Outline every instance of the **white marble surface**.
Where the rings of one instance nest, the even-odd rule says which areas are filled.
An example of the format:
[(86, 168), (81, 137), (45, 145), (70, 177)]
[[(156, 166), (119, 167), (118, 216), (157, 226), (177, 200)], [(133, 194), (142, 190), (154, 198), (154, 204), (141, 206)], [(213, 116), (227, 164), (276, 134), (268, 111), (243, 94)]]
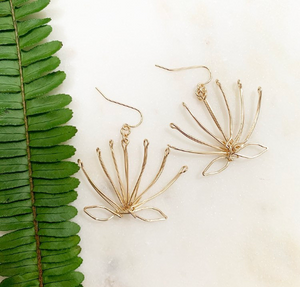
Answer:
[[(95, 90), (96, 85), (109, 97), (139, 107), (144, 115), (144, 125), (132, 131), (130, 149), (133, 181), (142, 159), (142, 140), (147, 137), (150, 142), (149, 165), (144, 177), (144, 183), (151, 181), (168, 142), (183, 147), (196, 146), (168, 127), (172, 120), (195, 134), (199, 132), (180, 104), (184, 100), (205, 123), (208, 118), (193, 93), (197, 83), (206, 79), (206, 72), (198, 70), (176, 73), (171, 73), (155, 68), (154, 64), (176, 67), (202, 64), (210, 67), (214, 78), (221, 81), (231, 103), (235, 104), (237, 92), (236, 80), (241, 79), (244, 87), (247, 109), (247, 124), (254, 113), (258, 86), (263, 88), (262, 113), (251, 141), (268, 145), (270, 151), (255, 160), (238, 160), (220, 175), (205, 178), (200, 175), (211, 157), (187, 155), (172, 151), (163, 179), (167, 181), (185, 163), (190, 168), (168, 192), (154, 200), (152, 205), (161, 208), (169, 217), (167, 221), (158, 223), (144, 223), (129, 216), (104, 223), (94, 222), (83, 213), (83, 206), (104, 203), (88, 184), (82, 173), (77, 173), (82, 182), (78, 190), (79, 196), (75, 204), (80, 211), (75, 221), (81, 225), (81, 242), (83, 263), (80, 269), (85, 275), (84, 287), (97, 287), (296, 287), (300, 286), (300, 194), (299, 159), (300, 120), (299, 116), (300, 98), (299, 88), (300, 78), (299, 1), (211, 0), (155, 0), (103, 1), (53, 0), (44, 13), (52, 18), (53, 33), (50, 38), (63, 40), (64, 46), (59, 55), (62, 61), (61, 68), (69, 75), (60, 90), (73, 96), (71, 107), (75, 113), (72, 123), (78, 127), (78, 135), (70, 141), (77, 149), (76, 159), (81, 158), (93, 179), (109, 194), (108, 185), (97, 161), (95, 149), (101, 147), (109, 167), (112, 168), (108, 145), (109, 138), (118, 143), (120, 126), (126, 121), (134, 122), (139, 119), (134, 112), (113, 105), (105, 101)], [(217, 111), (221, 102), (214, 83), (208, 86), (210, 102)], [(222, 124), (225, 119), (222, 106), (219, 114)]]

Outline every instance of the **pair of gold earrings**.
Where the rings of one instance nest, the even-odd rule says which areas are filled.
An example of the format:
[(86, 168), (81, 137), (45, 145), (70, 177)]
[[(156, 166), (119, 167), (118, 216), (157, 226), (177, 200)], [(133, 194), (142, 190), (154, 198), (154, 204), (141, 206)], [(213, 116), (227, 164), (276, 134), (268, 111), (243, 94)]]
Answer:
[[(183, 166), (165, 187), (153, 195), (144, 199), (144, 195), (150, 190), (160, 177), (165, 167), (170, 148), (178, 151), (195, 154), (204, 155), (214, 155), (217, 157), (212, 160), (202, 172), (203, 176), (217, 174), (225, 170), (233, 160), (238, 158), (253, 159), (263, 154), (268, 148), (260, 144), (249, 143), (249, 140), (254, 130), (257, 123), (261, 107), (262, 91), (260, 87), (258, 89), (258, 100), (256, 112), (252, 123), (246, 135), (243, 140), (241, 139), (245, 125), (245, 114), (244, 101), (241, 81), (239, 79), (237, 83), (239, 92), (240, 118), (239, 128), (235, 134), (233, 130), (233, 117), (225, 94), (219, 81), (215, 81), (220, 90), (223, 97), (228, 115), (228, 124), (229, 134), (226, 135), (212, 109), (207, 99), (207, 91), (205, 86), (210, 83), (212, 78), (210, 70), (205, 66), (194, 66), (175, 69), (170, 69), (157, 65), (155, 66), (170, 71), (178, 71), (190, 69), (203, 68), (207, 70), (209, 74), (209, 79), (204, 83), (198, 85), (195, 94), (198, 99), (203, 102), (208, 112), (220, 133), (221, 137), (216, 136), (200, 123), (184, 102), (183, 105), (187, 111), (201, 129), (216, 141), (218, 145), (207, 143), (188, 134), (174, 123), (170, 124), (171, 128), (176, 130), (192, 141), (208, 148), (208, 151), (195, 151), (182, 149), (169, 145), (165, 152), (159, 169), (151, 183), (144, 190), (140, 192), (140, 184), (147, 163), (149, 142), (146, 138), (143, 143), (144, 147), (144, 153), (142, 165), (138, 178), (133, 188), (130, 188), (129, 181), (129, 157), (128, 153), (129, 137), (132, 128), (138, 127), (143, 122), (143, 115), (138, 109), (109, 99), (99, 90), (98, 91), (105, 99), (111, 102), (137, 111), (140, 115), (140, 122), (136, 125), (124, 124), (121, 129), (121, 146), (123, 151), (125, 182), (121, 177), (114, 150), (114, 143), (111, 139), (109, 143), (112, 158), (117, 176), (118, 182), (114, 183), (108, 172), (101, 155), (101, 150), (97, 148), (98, 159), (106, 177), (110, 183), (119, 203), (111, 199), (98, 188), (91, 179), (86, 171), (82, 162), (78, 160), (80, 166), (89, 182), (94, 189), (111, 207), (93, 205), (84, 208), (84, 212), (93, 219), (99, 221), (107, 221), (111, 219), (115, 216), (121, 218), (126, 214), (130, 214), (135, 218), (148, 222), (159, 221), (167, 219), (167, 217), (160, 209), (143, 205), (165, 192), (181, 175), (187, 171), (187, 166)], [(98, 218), (90, 212), (94, 209), (100, 209), (108, 211), (112, 215), (106, 218)], [(158, 213), (160, 217), (148, 219), (137, 213), (144, 210), (150, 210)], [(240, 152), (246, 148), (254, 146), (260, 148), (260, 152), (254, 155), (247, 155)], [(214, 171), (210, 171), (215, 162), (224, 161), (223, 165), (218, 169)]]

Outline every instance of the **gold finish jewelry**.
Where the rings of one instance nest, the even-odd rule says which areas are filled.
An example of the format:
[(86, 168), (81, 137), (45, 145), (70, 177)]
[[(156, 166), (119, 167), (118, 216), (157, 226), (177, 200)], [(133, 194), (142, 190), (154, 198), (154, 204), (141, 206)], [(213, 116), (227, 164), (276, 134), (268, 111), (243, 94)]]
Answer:
[[(165, 192), (181, 175), (187, 171), (187, 166), (183, 166), (175, 176), (169, 182), (163, 189), (151, 196), (145, 199), (143, 197), (158, 180), (162, 173), (166, 164), (167, 158), (170, 152), (169, 148), (166, 149), (164, 155), (161, 165), (155, 177), (145, 190), (139, 193), (139, 189), (142, 177), (147, 163), (149, 142), (146, 138), (143, 143), (144, 147), (144, 153), (142, 165), (138, 178), (133, 188), (130, 188), (129, 177), (129, 159), (128, 150), (129, 140), (128, 138), (131, 132), (131, 128), (139, 127), (143, 120), (143, 114), (136, 108), (111, 100), (104, 96), (102, 92), (96, 88), (99, 93), (107, 100), (111, 102), (137, 111), (140, 115), (140, 120), (138, 124), (134, 125), (124, 124), (122, 127), (120, 132), (122, 136), (121, 145), (123, 152), (124, 163), (125, 185), (121, 178), (114, 150), (114, 144), (112, 140), (110, 140), (109, 144), (112, 157), (118, 181), (115, 185), (107, 170), (101, 155), (101, 150), (97, 148), (98, 157), (100, 164), (118, 199), (119, 203), (111, 199), (107, 196), (96, 186), (87, 173), (81, 160), (77, 160), (87, 179), (93, 188), (113, 209), (103, 206), (96, 206), (96, 205), (84, 207), (84, 212), (93, 219), (99, 221), (107, 221), (111, 219), (115, 216), (121, 218), (126, 214), (130, 214), (134, 217), (147, 222), (151, 222), (165, 220), (168, 218), (159, 208), (145, 206), (143, 205)], [(158, 213), (162, 217), (151, 219), (147, 219), (137, 214), (138, 212), (143, 210), (152, 210)], [(100, 218), (93, 216), (89, 211), (92, 209), (103, 209), (113, 214), (107, 218)]]
[[(209, 163), (202, 173), (203, 176), (218, 174), (225, 170), (233, 160), (238, 158), (253, 159), (263, 154), (268, 148), (260, 144), (247, 143), (249, 140), (256, 126), (261, 108), (262, 92), (261, 86), (258, 89), (258, 102), (255, 117), (248, 132), (243, 140), (240, 140), (244, 129), (245, 121), (245, 114), (244, 101), (241, 81), (239, 79), (237, 83), (239, 91), (240, 113), (240, 123), (236, 135), (234, 135), (233, 126), (233, 121), (231, 111), (226, 96), (219, 80), (215, 81), (222, 94), (228, 114), (229, 124), (229, 135), (226, 135), (207, 100), (207, 92), (205, 85), (209, 83), (212, 78), (210, 70), (205, 66), (194, 66), (185, 68), (171, 69), (156, 65), (158, 67), (170, 71), (177, 71), (196, 68), (205, 68), (209, 73), (209, 80), (203, 84), (198, 85), (195, 93), (199, 101), (203, 102), (212, 119), (222, 136), (222, 138), (220, 138), (211, 133), (207, 128), (202, 125), (190, 110), (185, 103), (182, 103), (184, 107), (200, 128), (218, 142), (218, 145), (213, 145), (199, 140), (183, 131), (183, 130), (173, 123), (170, 124), (170, 127), (178, 131), (190, 140), (205, 146), (211, 149), (210, 151), (197, 151), (187, 150), (168, 145), (171, 148), (183, 152), (204, 155), (214, 155), (218, 156)], [(252, 156), (243, 155), (240, 151), (250, 146), (255, 146), (262, 149), (260, 152)], [(214, 163), (223, 159), (226, 163), (221, 168), (214, 171), (209, 171)]]

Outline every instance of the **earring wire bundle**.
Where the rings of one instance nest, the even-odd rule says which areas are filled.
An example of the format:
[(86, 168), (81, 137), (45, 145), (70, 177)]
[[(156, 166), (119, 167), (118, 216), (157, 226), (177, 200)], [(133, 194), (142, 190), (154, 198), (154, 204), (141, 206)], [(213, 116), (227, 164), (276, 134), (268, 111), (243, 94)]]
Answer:
[[(156, 193), (148, 198), (144, 198), (145, 194), (150, 190), (159, 179), (164, 170), (168, 156), (170, 152), (170, 148), (166, 148), (159, 170), (147, 188), (140, 192), (140, 185), (145, 169), (147, 163), (149, 142), (146, 138), (143, 143), (144, 147), (144, 153), (142, 165), (138, 178), (133, 188), (130, 188), (129, 171), (129, 155), (128, 150), (129, 140), (128, 138), (131, 132), (131, 128), (139, 127), (143, 120), (143, 115), (139, 110), (133, 107), (111, 100), (105, 96), (100, 90), (96, 88), (99, 93), (107, 100), (111, 102), (137, 111), (140, 115), (140, 120), (138, 124), (134, 125), (124, 124), (121, 129), (121, 145), (123, 153), (124, 165), (124, 173), (125, 181), (121, 176), (115, 154), (114, 147), (114, 143), (111, 139), (109, 143), (112, 158), (117, 178), (117, 183), (114, 183), (105, 165), (101, 154), (101, 150), (97, 148), (97, 153), (99, 161), (103, 171), (111, 185), (114, 192), (118, 200), (113, 200), (103, 193), (94, 183), (86, 171), (81, 160), (77, 160), (87, 179), (96, 192), (109, 204), (111, 208), (104, 206), (98, 206), (96, 205), (84, 207), (84, 212), (93, 219), (99, 221), (107, 221), (111, 219), (115, 216), (122, 218), (124, 214), (129, 214), (138, 219), (148, 222), (166, 220), (167, 216), (159, 209), (154, 207), (144, 206), (146, 203), (164, 193), (181, 175), (187, 171), (187, 166), (183, 166), (175, 176), (168, 182), (166, 186)], [(98, 218), (89, 212), (94, 209), (103, 209), (113, 214), (107, 218)], [(136, 213), (144, 210), (153, 210), (161, 216), (153, 219), (147, 219)]]
[[(254, 119), (244, 139), (241, 139), (245, 124), (245, 111), (242, 87), (240, 80), (237, 83), (239, 91), (240, 115), (240, 122), (238, 130), (234, 136), (232, 114), (226, 96), (219, 80), (215, 81), (220, 90), (223, 97), (228, 115), (229, 129), (229, 134), (226, 135), (212, 109), (207, 99), (207, 91), (205, 87), (212, 79), (211, 71), (205, 66), (193, 66), (174, 69), (170, 69), (157, 65), (154, 66), (170, 71), (180, 71), (189, 69), (204, 68), (209, 72), (209, 79), (203, 84), (198, 85), (195, 94), (199, 101), (203, 102), (214, 123), (221, 134), (221, 138), (216, 136), (200, 123), (200, 122), (194, 115), (185, 103), (182, 103), (184, 107), (200, 128), (214, 139), (218, 144), (218, 145), (206, 143), (188, 134), (175, 124), (171, 122), (170, 127), (178, 131), (189, 139), (201, 145), (203, 145), (211, 149), (211, 151), (195, 151), (182, 149), (169, 145), (169, 147), (178, 151), (195, 154), (204, 155), (216, 155), (217, 157), (211, 161), (203, 171), (203, 176), (218, 174), (225, 170), (233, 160), (238, 158), (253, 159), (263, 154), (268, 149), (265, 145), (249, 143), (248, 142), (256, 126), (260, 112), (262, 96), (262, 91), (260, 87), (258, 89), (258, 103)], [(251, 156), (244, 155), (240, 152), (247, 147), (250, 147), (255, 146), (262, 149), (258, 154)], [(220, 168), (215, 171), (209, 171), (213, 164), (224, 159), (226, 163)]]

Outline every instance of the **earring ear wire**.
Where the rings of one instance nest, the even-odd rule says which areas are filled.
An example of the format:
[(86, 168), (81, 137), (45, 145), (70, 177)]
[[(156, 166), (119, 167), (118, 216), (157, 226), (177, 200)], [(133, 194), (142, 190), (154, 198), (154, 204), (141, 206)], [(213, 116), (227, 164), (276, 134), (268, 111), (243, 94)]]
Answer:
[(107, 97), (96, 87), (96, 89), (103, 97), (105, 99), (110, 102), (127, 108), (137, 111), (140, 115), (140, 122), (139, 120), (138, 124), (134, 125), (124, 124), (126, 125), (130, 128), (135, 128), (141, 125), (143, 121), (143, 116), (142, 112), (138, 109), (134, 107), (118, 102), (110, 99)]
[(196, 66), (192, 66), (176, 68), (171, 69), (169, 68), (164, 67), (159, 65), (155, 65), (156, 67), (169, 71), (173, 71), (171, 72), (176, 71), (174, 72), (179, 71), (181, 71), (195, 69), (206, 69), (208, 71), (209, 75), (209, 79), (205, 82), (204, 81), (203, 85), (209, 84), (212, 79), (212, 75), (210, 69), (206, 66), (200, 65)]

